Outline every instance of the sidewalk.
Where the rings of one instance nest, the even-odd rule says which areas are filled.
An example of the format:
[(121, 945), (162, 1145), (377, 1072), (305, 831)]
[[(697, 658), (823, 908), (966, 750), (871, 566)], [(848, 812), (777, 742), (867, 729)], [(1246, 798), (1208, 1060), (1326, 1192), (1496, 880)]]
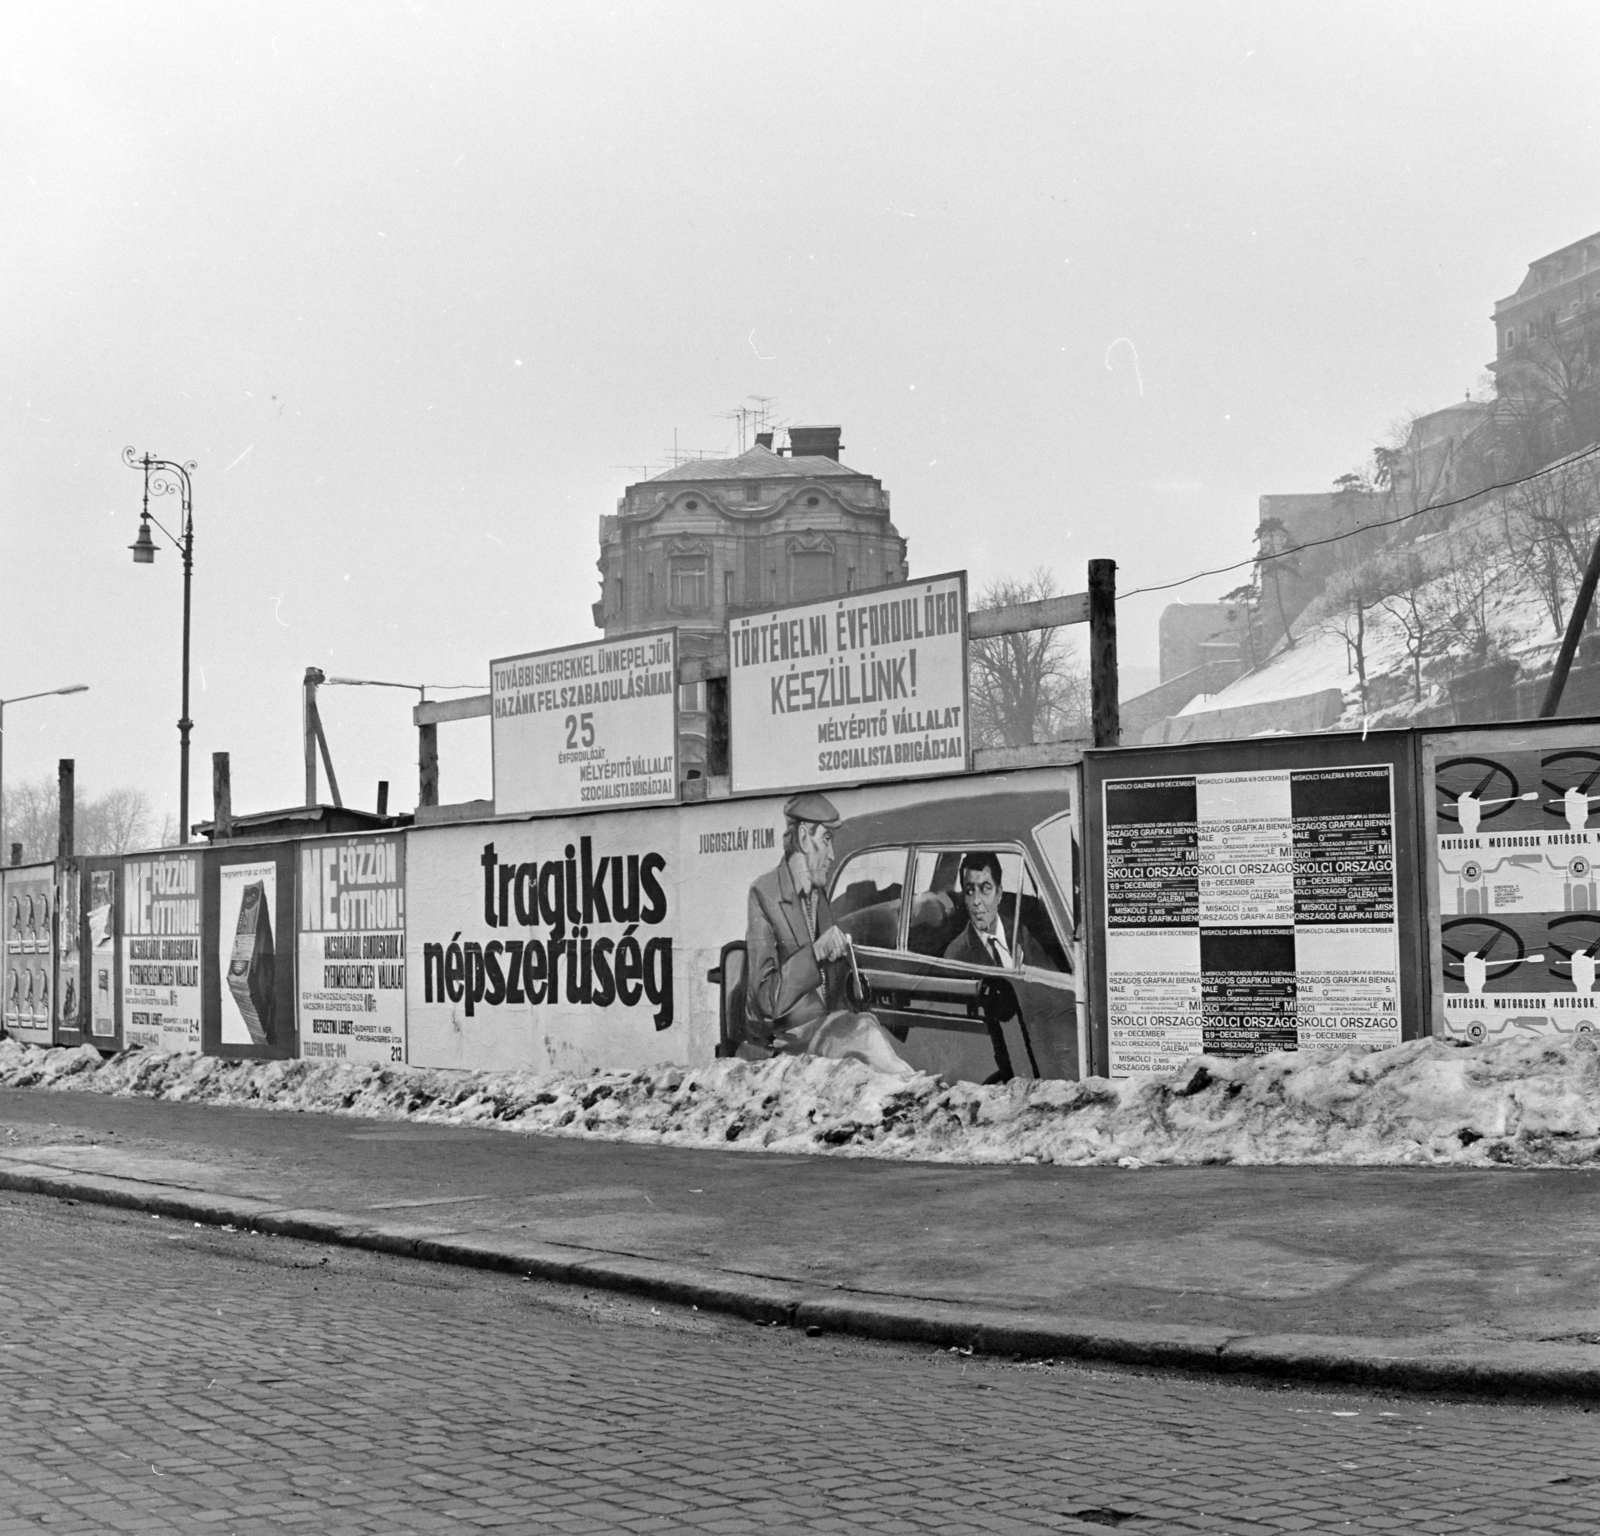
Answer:
[(634, 1292), (794, 1325), (990, 1351), (1444, 1390), (1600, 1396), (1600, 1175), (1593, 1172), (1286, 1168), (1138, 1169), (958, 1166), (691, 1150), (46, 1091), (0, 1090), (0, 1186)]

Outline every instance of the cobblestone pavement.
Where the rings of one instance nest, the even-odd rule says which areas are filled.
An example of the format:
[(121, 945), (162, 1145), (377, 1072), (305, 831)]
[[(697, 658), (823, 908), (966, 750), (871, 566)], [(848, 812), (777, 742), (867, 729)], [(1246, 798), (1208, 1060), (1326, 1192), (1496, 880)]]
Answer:
[(1436, 1402), (982, 1359), (826, 1338), (475, 1272), (25, 1196), (0, 1197), (0, 1536), (41, 1532), (450, 1532), (480, 1528), (548, 1532), (1129, 1532), (1594, 1532), (1600, 1528), (1600, 1417), (1575, 1408)]

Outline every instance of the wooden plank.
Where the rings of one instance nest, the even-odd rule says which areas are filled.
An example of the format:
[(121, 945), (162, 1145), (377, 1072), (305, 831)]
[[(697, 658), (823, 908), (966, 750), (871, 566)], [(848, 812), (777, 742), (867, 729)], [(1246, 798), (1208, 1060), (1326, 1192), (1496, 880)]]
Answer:
[(979, 772), (1048, 766), (1072, 765), (1082, 760), (1083, 749), (1090, 743), (1082, 741), (1058, 741), (1014, 747), (978, 748), (972, 752), (973, 772)]
[(994, 609), (973, 611), (968, 614), (968, 633), (970, 639), (980, 639), (1027, 631), (1089, 622), (1090, 601), (1088, 593), (1077, 593)]
[(415, 825), (421, 826), (493, 819), (495, 812), (493, 800), (484, 799), (442, 805), (418, 806), (415, 815)]
[(491, 712), (491, 695), (486, 693), (448, 700), (426, 701), (413, 707), (413, 723), (418, 726), (489, 716)]

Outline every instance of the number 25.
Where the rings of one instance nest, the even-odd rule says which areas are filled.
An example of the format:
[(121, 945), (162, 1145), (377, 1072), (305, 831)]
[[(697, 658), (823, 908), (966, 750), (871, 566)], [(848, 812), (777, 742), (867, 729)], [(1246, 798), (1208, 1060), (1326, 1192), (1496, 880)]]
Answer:
[(581, 727), (581, 745), (585, 748), (594, 747), (595, 737), (592, 713), (586, 712), (580, 715), (567, 715), (565, 722), (567, 731), (566, 748), (571, 751), (578, 747)]

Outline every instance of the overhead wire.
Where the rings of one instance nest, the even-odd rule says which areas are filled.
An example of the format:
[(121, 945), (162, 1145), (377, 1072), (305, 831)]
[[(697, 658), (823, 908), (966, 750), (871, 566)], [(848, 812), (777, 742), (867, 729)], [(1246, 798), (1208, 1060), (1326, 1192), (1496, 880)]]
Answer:
[(1378, 529), (1389, 527), (1432, 513), (1449, 510), (1497, 492), (1511, 489), (1562, 469), (1600, 453), (1600, 442), (1518, 478), (1485, 486), (1466, 495), (1319, 539), (1310, 540), (1267, 555), (1257, 554), (1225, 566), (1199, 572), (1171, 582), (1150, 585), (1118, 593), (1119, 602), (1137, 595), (1170, 590), (1210, 576), (1224, 574), (1336, 542)]

